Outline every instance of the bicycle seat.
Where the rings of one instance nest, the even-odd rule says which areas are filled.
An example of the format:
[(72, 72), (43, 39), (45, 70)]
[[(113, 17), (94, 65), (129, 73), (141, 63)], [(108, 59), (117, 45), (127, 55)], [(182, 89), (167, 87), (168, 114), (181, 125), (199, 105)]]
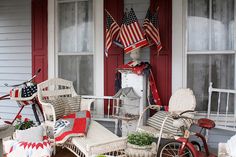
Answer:
[(209, 119), (205, 118), (202, 118), (198, 120), (197, 123), (198, 126), (206, 129), (211, 129), (215, 127), (215, 122)]

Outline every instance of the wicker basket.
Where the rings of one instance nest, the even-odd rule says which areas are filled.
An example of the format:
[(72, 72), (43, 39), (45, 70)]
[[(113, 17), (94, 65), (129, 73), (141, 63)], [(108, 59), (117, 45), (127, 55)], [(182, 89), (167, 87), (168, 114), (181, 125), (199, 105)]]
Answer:
[(139, 146), (128, 143), (127, 144), (127, 148), (126, 148), (125, 152), (128, 157), (156, 157), (157, 154), (156, 149), (156, 143), (153, 142), (151, 145), (143, 146)]

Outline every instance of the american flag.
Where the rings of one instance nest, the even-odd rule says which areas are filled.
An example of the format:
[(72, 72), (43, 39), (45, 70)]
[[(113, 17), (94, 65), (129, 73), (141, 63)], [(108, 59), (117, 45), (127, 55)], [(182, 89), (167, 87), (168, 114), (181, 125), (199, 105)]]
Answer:
[(123, 20), (121, 28), (119, 34), (120, 39), (124, 47), (124, 51), (126, 54), (134, 50), (135, 49), (142, 47), (148, 44), (146, 39), (145, 39), (143, 34), (140, 28), (140, 26), (138, 22), (138, 20), (133, 9), (131, 8), (130, 12), (124, 14)]
[(143, 26), (145, 33), (146, 37), (147, 37), (150, 44), (150, 45), (155, 44), (159, 53), (162, 48), (162, 47), (160, 39), (159, 27), (158, 20), (158, 15), (156, 11), (154, 14), (151, 14), (150, 8), (149, 8), (146, 15), (143, 25)]
[(106, 36), (105, 49), (105, 53), (107, 57), (108, 55), (108, 51), (112, 44), (112, 41), (115, 36), (117, 33), (117, 31), (118, 33), (120, 28), (119, 26), (114, 19), (106, 9)]

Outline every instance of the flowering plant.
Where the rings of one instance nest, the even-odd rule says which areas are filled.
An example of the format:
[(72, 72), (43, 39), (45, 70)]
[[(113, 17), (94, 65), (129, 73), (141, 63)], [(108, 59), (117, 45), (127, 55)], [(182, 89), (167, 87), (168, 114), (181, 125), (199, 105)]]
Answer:
[(15, 126), (14, 124), (15, 128), (15, 129), (20, 130), (24, 130), (29, 128), (33, 126), (34, 126), (34, 122), (28, 118), (24, 118), (24, 121), (21, 115), (19, 115), (16, 117)]

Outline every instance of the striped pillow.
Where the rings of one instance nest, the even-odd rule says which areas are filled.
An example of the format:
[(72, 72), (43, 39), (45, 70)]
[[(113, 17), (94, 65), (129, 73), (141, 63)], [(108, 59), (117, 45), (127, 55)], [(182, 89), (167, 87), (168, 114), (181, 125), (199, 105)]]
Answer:
[(58, 98), (54, 100), (46, 100), (46, 103), (50, 103), (54, 108), (56, 116), (56, 119), (58, 119), (64, 116), (65, 114), (65, 107), (63, 98)]
[[(170, 115), (170, 112), (163, 111), (159, 111), (147, 120), (147, 125), (152, 127), (158, 130), (161, 130), (161, 127), (163, 122), (165, 118), (166, 117)], [(181, 132), (178, 127), (173, 126), (173, 123), (174, 119), (170, 117), (168, 117), (164, 125), (163, 132), (163, 133), (175, 135), (180, 134)]]
[(66, 97), (63, 99), (65, 106), (65, 115), (70, 115), (68, 114), (74, 113), (80, 111), (81, 97), (82, 96), (76, 96), (74, 97)]

